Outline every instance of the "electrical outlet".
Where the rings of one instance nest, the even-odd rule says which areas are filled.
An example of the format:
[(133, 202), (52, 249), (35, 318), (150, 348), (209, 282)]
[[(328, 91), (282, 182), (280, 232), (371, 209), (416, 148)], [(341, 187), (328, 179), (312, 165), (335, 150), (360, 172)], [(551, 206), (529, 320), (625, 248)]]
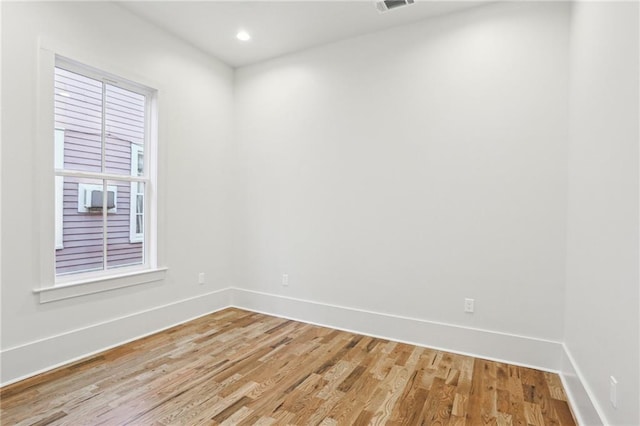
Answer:
[(618, 383), (614, 376), (610, 376), (610, 401), (613, 407), (617, 409), (617, 385)]
[(205, 274), (206, 273), (202, 272), (198, 274), (198, 282), (200, 285), (205, 284)]
[(289, 278), (288, 274), (283, 274), (282, 277), (282, 285), (283, 287), (287, 287), (289, 284)]
[(464, 305), (464, 312), (471, 313), (475, 312), (474, 311), (474, 299), (469, 298), (465, 298)]

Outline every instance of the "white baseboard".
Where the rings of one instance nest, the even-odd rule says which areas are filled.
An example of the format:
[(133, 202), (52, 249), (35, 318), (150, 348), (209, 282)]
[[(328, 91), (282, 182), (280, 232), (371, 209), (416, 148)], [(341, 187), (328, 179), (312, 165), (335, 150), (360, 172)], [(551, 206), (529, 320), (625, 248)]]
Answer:
[(554, 372), (560, 371), (563, 350), (562, 342), (552, 341), (454, 325), (333, 305), (237, 288), (233, 288), (231, 305), (240, 308), (314, 324), (416, 345), (492, 360)]
[(24, 344), (0, 351), (0, 384), (4, 386), (52, 369), (174, 326), (230, 306), (232, 289), (226, 288), (136, 313)]
[(602, 411), (598, 405), (583, 376), (568, 348), (563, 343), (563, 353), (561, 371), (560, 376), (562, 380), (564, 388), (568, 396), (579, 424), (585, 426), (601, 426), (606, 423), (602, 420), (605, 419)]
[(226, 288), (64, 333), (0, 351), (0, 386), (4, 386), (160, 331), (230, 306), (318, 325), (451, 352), (554, 372), (559, 372), (579, 423), (586, 426), (603, 424), (598, 407), (593, 402), (592, 396), (570, 353), (563, 343), (535, 338), (472, 328), (370, 311), (236, 288)]

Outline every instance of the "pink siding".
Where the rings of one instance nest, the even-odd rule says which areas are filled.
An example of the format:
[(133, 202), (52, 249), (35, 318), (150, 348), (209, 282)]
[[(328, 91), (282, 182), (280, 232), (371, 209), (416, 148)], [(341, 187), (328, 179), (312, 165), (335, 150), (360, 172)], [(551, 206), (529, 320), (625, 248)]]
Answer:
[[(55, 127), (64, 129), (64, 169), (101, 172), (101, 132), (102, 90), (100, 82), (57, 68), (55, 83)], [(102, 212), (94, 213), (78, 212), (78, 183), (98, 184), (102, 181), (65, 177), (64, 181), (63, 200), (63, 248), (56, 250), (56, 270), (58, 274), (103, 268), (103, 245)], [(131, 175), (131, 143), (142, 145), (144, 138), (144, 97), (108, 84), (106, 91), (106, 121), (105, 165), (107, 173)], [(143, 254), (142, 243), (130, 243), (130, 183), (109, 180), (108, 185), (117, 187), (117, 212), (108, 214), (107, 224), (108, 234), (107, 256), (109, 267), (141, 263)]]

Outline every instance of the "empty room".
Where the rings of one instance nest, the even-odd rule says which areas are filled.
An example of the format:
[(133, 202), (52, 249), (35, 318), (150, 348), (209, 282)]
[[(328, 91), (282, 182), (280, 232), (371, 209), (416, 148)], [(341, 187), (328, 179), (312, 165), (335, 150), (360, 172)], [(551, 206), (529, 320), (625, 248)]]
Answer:
[(0, 1), (1, 72), (0, 169), (0, 425), (597, 425), (640, 426), (640, 4), (636, 1), (460, 1), (449, 0), (247, 1)]

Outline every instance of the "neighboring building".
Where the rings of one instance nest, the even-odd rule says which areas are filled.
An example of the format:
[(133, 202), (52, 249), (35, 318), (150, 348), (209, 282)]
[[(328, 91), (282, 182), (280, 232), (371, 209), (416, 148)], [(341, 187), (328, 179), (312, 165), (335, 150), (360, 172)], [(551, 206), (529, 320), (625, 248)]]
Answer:
[[(71, 170), (102, 172), (102, 156), (104, 152), (104, 172), (109, 174), (138, 176), (142, 174), (143, 163), (145, 99), (142, 95), (56, 67), (55, 86), (55, 120), (56, 168)], [(102, 180), (56, 176), (56, 271), (57, 275), (103, 269), (104, 235), (102, 201), (103, 184)], [(130, 265), (143, 263), (143, 227), (144, 185), (140, 183), (113, 180), (108, 182), (106, 239), (107, 267)], [(102, 117), (102, 108), (106, 109), (104, 124)], [(105, 146), (101, 144), (103, 127)]]

